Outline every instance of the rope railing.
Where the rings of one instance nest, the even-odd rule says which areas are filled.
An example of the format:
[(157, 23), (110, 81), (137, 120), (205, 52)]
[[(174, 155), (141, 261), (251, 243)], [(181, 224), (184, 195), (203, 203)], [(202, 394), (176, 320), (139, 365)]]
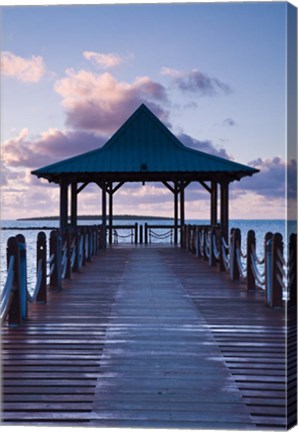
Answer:
[(164, 233), (158, 233), (151, 228), (149, 228), (149, 241), (151, 244), (152, 238), (163, 240), (170, 238), (170, 242), (172, 243), (173, 237), (173, 233), (172, 229), (171, 229)]
[[(97, 227), (89, 227), (87, 228), (81, 228), (73, 232), (69, 231), (60, 236), (59, 230), (52, 230), (49, 239), (49, 258), (47, 258), (47, 240), (45, 232), (39, 232), (37, 238), (37, 245), (36, 278), (34, 288), (27, 280), (27, 262), (25, 237), (19, 233), (16, 237), (9, 238), (7, 244), (7, 275), (5, 283), (1, 293), (0, 314), (3, 324), (6, 320), (9, 326), (14, 327), (18, 327), (27, 319), (28, 311), (28, 304), (36, 302), (41, 303), (47, 303), (47, 293), (48, 289), (62, 289), (62, 280), (71, 277), (71, 271), (80, 271), (80, 266), (83, 265), (83, 259), (90, 260), (91, 256), (98, 252), (102, 245), (101, 230)], [(62, 237), (65, 240), (62, 244)], [(77, 250), (81, 255), (77, 254)]]
[(41, 287), (42, 277), (42, 262), (41, 258), (38, 262), (37, 275), (36, 279), (36, 283), (32, 295), (28, 290), (28, 286), (27, 289), (27, 301), (31, 303), (34, 303), (36, 300)]
[(187, 225), (181, 228), (182, 237), (181, 244), (183, 248), (208, 262), (210, 266), (217, 266), (220, 271), (227, 272), (231, 280), (245, 285), (246, 291), (252, 291), (258, 289), (263, 290), (266, 305), (273, 307), (278, 307), (283, 306), (286, 300), (290, 306), (296, 304), (296, 294), (297, 272), (296, 268), (297, 252), (297, 238), (296, 234), (291, 236), (287, 263), (284, 257), (282, 236), (278, 233), (275, 234), (267, 233), (264, 240), (264, 252), (263, 257), (256, 253), (256, 241), (254, 231), (249, 230), (247, 234), (246, 245), (246, 251), (242, 251), (241, 246), (241, 231), (237, 228), (232, 228), (230, 234), (227, 238), (222, 235), (219, 226), (202, 226)]
[(14, 270), (15, 258), (12, 254), (12, 256), (10, 256), (9, 261), (6, 280), (1, 294), (1, 300), (0, 311), (1, 321), (3, 321), (7, 314), (9, 310), (12, 299), (13, 282), (14, 278)]

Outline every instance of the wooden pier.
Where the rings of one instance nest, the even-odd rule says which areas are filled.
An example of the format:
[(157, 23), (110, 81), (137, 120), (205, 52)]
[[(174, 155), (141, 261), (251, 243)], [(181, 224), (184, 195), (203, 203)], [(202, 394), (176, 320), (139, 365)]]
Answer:
[[(247, 292), (240, 282), (231, 282), (225, 274), (177, 246), (165, 245), (123, 245), (119, 244), (100, 251), (79, 273), (72, 273), (72, 280), (64, 280), (62, 291), (52, 290), (48, 292), (47, 304), (30, 304), (29, 318), (21, 327), (13, 329), (4, 327), (2, 331), (3, 404), (2, 421), (6, 424), (61, 425), (169, 428), (254, 429), (284, 429), (295, 421), (295, 407), (291, 418), (288, 409), (295, 405), (296, 385), (294, 380), (290, 383), (287, 368), (292, 360), (295, 371), (295, 333), (286, 325), (284, 308), (270, 308), (264, 304), (263, 294), (259, 290)], [(286, 341), (288, 337), (287, 361), (286, 365)], [(288, 312), (288, 323), (292, 320)]]

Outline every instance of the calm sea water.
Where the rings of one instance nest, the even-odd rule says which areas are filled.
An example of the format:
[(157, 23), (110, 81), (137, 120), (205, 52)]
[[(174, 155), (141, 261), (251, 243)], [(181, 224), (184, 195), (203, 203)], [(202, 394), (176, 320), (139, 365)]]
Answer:
[[(0, 243), (1, 247), (0, 264), (0, 287), (2, 288), (5, 282), (6, 276), (6, 245), (9, 237), (22, 233), (26, 239), (28, 264), (27, 270), (29, 286), (34, 287), (36, 279), (36, 242), (38, 231), (43, 229), (48, 237), (50, 233), (50, 229), (45, 229), (45, 227), (56, 228), (60, 225), (58, 221), (45, 220), (39, 221), (18, 221), (10, 220), (8, 221), (1, 221), (2, 228), (18, 228), (16, 229), (6, 229), (0, 231)], [(285, 220), (230, 220), (230, 228), (240, 228), (242, 235), (242, 246), (245, 251), (246, 242), (245, 242), (247, 231), (252, 229), (256, 232), (257, 248), (257, 253), (261, 258), (264, 248), (264, 236), (268, 231), (281, 233), (285, 239), (286, 231), (294, 232), (295, 224), (291, 223), (289, 228), (285, 227)], [(136, 221), (139, 225), (147, 223), (153, 225), (170, 225), (174, 223), (170, 220), (140, 220), (135, 219), (131, 220), (113, 221), (118, 225), (133, 225)], [(197, 224), (208, 224), (208, 220), (187, 220), (186, 223)], [(88, 221), (80, 221), (79, 224), (84, 225), (93, 225), (100, 222), (97, 220), (90, 220)], [(124, 235), (129, 234), (129, 231), (119, 230), (119, 234)], [(119, 238), (119, 242), (130, 242), (130, 238), (123, 239)], [(157, 239), (152, 239), (152, 243), (162, 241)], [(38, 230), (30, 229), (32, 227), (40, 228)], [(154, 230), (160, 233), (168, 231)], [(20, 228), (26, 228), (21, 231)], [(169, 242), (169, 239), (165, 240)]]

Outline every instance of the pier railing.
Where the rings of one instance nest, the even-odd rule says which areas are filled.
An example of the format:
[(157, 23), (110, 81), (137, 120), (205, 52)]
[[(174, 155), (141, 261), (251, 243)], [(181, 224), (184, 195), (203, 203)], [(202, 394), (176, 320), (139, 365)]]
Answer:
[(62, 234), (57, 230), (51, 230), (49, 240), (49, 247), (47, 247), (47, 240), (45, 232), (42, 231), (37, 234), (36, 265), (36, 282), (34, 287), (30, 289), (27, 278), (27, 268), (26, 245), (25, 238), (21, 233), (14, 237), (10, 237), (7, 242), (7, 274), (6, 281), (1, 294), (1, 300), (0, 311), (2, 324), (6, 319), (10, 327), (16, 327), (21, 325), (23, 321), (27, 319), (28, 313), (28, 303), (47, 303), (47, 289), (62, 290), (62, 279), (70, 279), (73, 272), (79, 272), (82, 267), (92, 260), (92, 256), (97, 254), (104, 246), (104, 237), (102, 228), (99, 226), (87, 226), (73, 230), (69, 230)]
[(115, 244), (122, 242), (146, 244), (155, 242), (166, 242), (173, 243), (175, 229), (179, 230), (179, 227), (175, 227), (175, 225), (169, 225), (147, 224), (149, 223), (141, 224), (136, 223), (129, 225), (113, 225), (112, 228), (107, 227), (107, 233), (111, 228), (113, 236), (110, 237), (112, 242)]
[(225, 272), (232, 281), (242, 281), (245, 285), (247, 291), (252, 291), (259, 289), (264, 290), (264, 300), (267, 305), (273, 307), (282, 307), (286, 301), (288, 306), (296, 305), (297, 264), (296, 266), (297, 252), (297, 234), (291, 234), (289, 241), (288, 251), (284, 250), (283, 236), (279, 233), (274, 233), (269, 232), (265, 234), (262, 256), (258, 256), (256, 252), (256, 239), (254, 230), (248, 231), (246, 241), (246, 250), (244, 251), (241, 244), (241, 232), (239, 228), (231, 229), (228, 241), (222, 236), (220, 228), (216, 226), (212, 227), (204, 225), (186, 225), (182, 227), (182, 233), (181, 244), (183, 248), (207, 262), (209, 266), (218, 268), (219, 271)]

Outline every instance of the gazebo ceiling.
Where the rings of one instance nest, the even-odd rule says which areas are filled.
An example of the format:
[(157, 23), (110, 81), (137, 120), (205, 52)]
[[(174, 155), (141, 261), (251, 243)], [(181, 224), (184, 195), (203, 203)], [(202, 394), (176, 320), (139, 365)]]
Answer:
[(47, 179), (52, 182), (58, 183), (62, 178), (71, 181), (83, 182), (102, 181), (137, 181), (214, 180), (219, 181), (224, 178), (229, 181), (238, 180), (245, 176), (250, 176), (258, 172), (258, 170), (245, 165), (189, 148), (183, 145), (163, 123), (143, 104), (130, 117), (108, 141), (103, 147), (32, 171), (34, 175)]

